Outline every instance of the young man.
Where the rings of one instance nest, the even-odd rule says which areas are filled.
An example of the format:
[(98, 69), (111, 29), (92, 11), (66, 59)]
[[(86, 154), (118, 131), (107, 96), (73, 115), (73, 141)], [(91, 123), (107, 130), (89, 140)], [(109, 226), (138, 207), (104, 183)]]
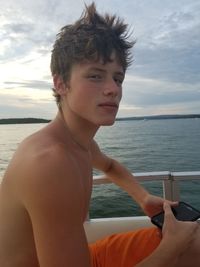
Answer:
[[(83, 226), (88, 211), (92, 187), (92, 167), (98, 168), (103, 171), (111, 180), (129, 193), (138, 203), (147, 215), (151, 216), (162, 209), (164, 200), (150, 194), (142, 187), (136, 181), (129, 171), (119, 163), (103, 154), (93, 139), (95, 134), (100, 126), (113, 124), (117, 113), (122, 94), (122, 84), (126, 70), (130, 62), (130, 50), (133, 44), (127, 40), (126, 25), (117, 18), (108, 16), (103, 17), (96, 12), (94, 3), (85, 9), (86, 10), (82, 17), (74, 24), (65, 26), (57, 37), (52, 53), (51, 68), (54, 84), (54, 91), (59, 109), (56, 118), (44, 128), (23, 141), (14, 155), (6, 171), (1, 185), (0, 198), (0, 267), (88, 267), (96, 264), (97, 246), (88, 246)], [(187, 223), (177, 222), (170, 212), (170, 208), (166, 205), (166, 219), (162, 241), (155, 245), (155, 251), (137, 266), (170, 266), (181, 266), (176, 265), (180, 255), (192, 244), (197, 228), (196, 223)], [(174, 236), (174, 230), (178, 235), (178, 241)], [(100, 261), (97, 266), (105, 266)]]

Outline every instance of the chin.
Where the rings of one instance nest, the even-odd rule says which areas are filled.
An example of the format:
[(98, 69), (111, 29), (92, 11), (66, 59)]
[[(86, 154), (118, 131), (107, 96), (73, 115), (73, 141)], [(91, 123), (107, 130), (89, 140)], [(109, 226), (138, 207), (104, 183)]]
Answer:
[(115, 118), (111, 118), (113, 119), (102, 120), (99, 124), (99, 126), (112, 126), (115, 122)]
[(91, 122), (94, 122), (92, 123), (99, 127), (102, 126), (112, 126), (115, 122), (116, 118), (116, 114), (111, 114), (107, 115), (109, 114), (105, 115), (107, 116), (103, 115), (97, 117), (97, 115), (95, 118), (91, 119)]

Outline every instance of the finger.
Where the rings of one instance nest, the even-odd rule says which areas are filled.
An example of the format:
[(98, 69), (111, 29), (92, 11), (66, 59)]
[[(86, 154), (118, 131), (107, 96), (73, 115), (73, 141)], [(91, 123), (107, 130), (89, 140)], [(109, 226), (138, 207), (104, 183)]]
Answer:
[(165, 220), (168, 216), (169, 217), (175, 218), (173, 212), (172, 213), (171, 207), (168, 202), (164, 202), (163, 207), (164, 212), (165, 216), (164, 214)]
[(167, 214), (172, 212), (171, 209), (170, 205), (168, 201), (165, 201), (163, 204), (163, 209), (166, 215)]
[(166, 202), (165, 201), (163, 205), (164, 215), (164, 222), (163, 226), (162, 233), (167, 229), (168, 229), (173, 226), (176, 220), (173, 213), (171, 209), (171, 206)]
[(165, 201), (172, 207), (178, 206), (179, 202), (177, 201)]

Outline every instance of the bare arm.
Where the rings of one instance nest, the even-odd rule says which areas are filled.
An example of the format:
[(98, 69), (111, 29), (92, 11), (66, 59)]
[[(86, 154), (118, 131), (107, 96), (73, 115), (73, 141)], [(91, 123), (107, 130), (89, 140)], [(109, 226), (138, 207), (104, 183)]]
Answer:
[(138, 203), (142, 202), (143, 199), (148, 193), (136, 180), (133, 176), (130, 171), (117, 161), (107, 156), (99, 150), (98, 144), (94, 143), (93, 148), (93, 166), (98, 169), (104, 172), (109, 179), (117, 185), (126, 191), (129, 195), (134, 197), (134, 198)]
[[(96, 168), (104, 172), (109, 179), (128, 193), (141, 207), (147, 215), (151, 217), (162, 210), (164, 199), (150, 194), (138, 183), (130, 171), (124, 166), (117, 161), (107, 156), (101, 152), (97, 144), (96, 145), (95, 141), (92, 147), (93, 165)], [(171, 205), (175, 203), (170, 202)]]
[(89, 252), (83, 225), (83, 204), (84, 202), (80, 179), (76, 164), (71, 158), (67, 158), (65, 154), (59, 149), (55, 149), (50, 155), (48, 154), (39, 159), (34, 161), (30, 167), (29, 177), (24, 183), (24, 187), (22, 193), (22, 199), (31, 219), (38, 258), (40, 267), (81, 267), (90, 267), (90, 261)]

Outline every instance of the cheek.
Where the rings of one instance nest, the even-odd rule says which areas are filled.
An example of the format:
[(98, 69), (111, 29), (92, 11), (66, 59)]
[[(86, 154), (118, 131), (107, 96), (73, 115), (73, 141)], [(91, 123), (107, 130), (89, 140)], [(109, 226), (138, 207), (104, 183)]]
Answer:
[(82, 88), (76, 88), (76, 90), (71, 89), (71, 91), (68, 95), (68, 104), (75, 110), (79, 111), (88, 109), (94, 103), (93, 99), (94, 101), (96, 99), (96, 95), (94, 91), (84, 87), (80, 87)]
[(81, 100), (83, 100), (87, 102), (87, 101), (90, 102), (93, 100), (97, 99), (100, 94), (100, 90), (97, 89), (99, 88), (90, 87), (92, 86), (88, 87), (87, 86), (85, 87), (80, 88), (80, 90), (77, 90), (76, 95)]

